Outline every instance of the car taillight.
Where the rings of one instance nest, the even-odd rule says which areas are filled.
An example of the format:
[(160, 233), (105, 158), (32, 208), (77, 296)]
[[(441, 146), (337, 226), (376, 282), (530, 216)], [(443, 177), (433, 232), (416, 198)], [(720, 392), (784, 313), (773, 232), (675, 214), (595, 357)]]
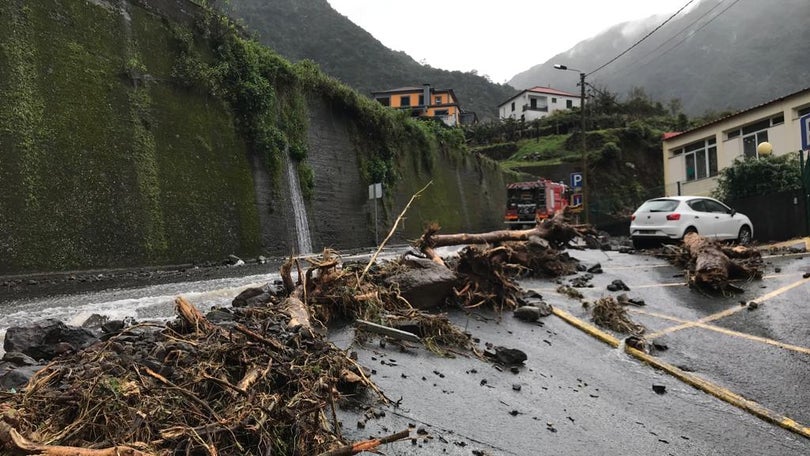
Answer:
[(634, 214), (632, 215), (631, 216), (631, 221), (634, 221), (636, 219), (636, 215)]
[(667, 214), (666, 219), (669, 221), (676, 221), (680, 220), (680, 218), (681, 214), (677, 213)]

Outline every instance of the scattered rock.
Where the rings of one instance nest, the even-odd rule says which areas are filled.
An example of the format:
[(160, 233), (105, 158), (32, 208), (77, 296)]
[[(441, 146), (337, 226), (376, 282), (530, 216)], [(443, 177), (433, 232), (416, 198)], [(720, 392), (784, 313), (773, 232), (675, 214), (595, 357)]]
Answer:
[(610, 291), (630, 291), (630, 288), (621, 280), (617, 279), (613, 281), (606, 287)]
[(649, 343), (644, 339), (640, 337), (636, 336), (630, 336), (625, 339), (625, 345), (641, 351), (648, 353), (649, 351)]
[(757, 309), (759, 305), (757, 302), (753, 301), (752, 301), (748, 303), (748, 310), (753, 310)]
[(68, 326), (62, 322), (54, 319), (47, 319), (25, 327), (14, 326), (7, 329), (3, 348), (7, 352), (21, 352), (34, 359), (50, 361), (59, 354), (69, 351), (76, 351), (90, 345), (99, 339), (89, 330), (83, 328)]
[(788, 247), (788, 251), (791, 253), (803, 253), (807, 252), (806, 245), (803, 241), (792, 245)]
[(494, 349), (494, 353), (485, 351), (485, 355), (493, 359), (499, 363), (508, 366), (516, 365), (524, 363), (527, 359), (526, 353), (518, 349), (496, 346)]
[(428, 309), (433, 308), (444, 302), (451, 291), (457, 280), (457, 276), (451, 269), (429, 260), (413, 259), (411, 261), (419, 261), (420, 267), (413, 267), (387, 277), (385, 281), (386, 286), (398, 285), (402, 296), (414, 307), (418, 309)]
[(653, 391), (658, 394), (661, 395), (666, 393), (666, 387), (665, 385), (657, 384), (653, 384), (652, 387)]
[(586, 270), (589, 272), (595, 274), (603, 273), (601, 263), (597, 263)]
[(23, 353), (17, 352), (7, 352), (2, 356), (2, 361), (18, 366), (31, 365), (35, 365), (38, 363), (34, 359), (28, 356)]
[(524, 321), (533, 322), (537, 321), (541, 317), (541, 313), (539, 308), (534, 306), (523, 306), (515, 309), (513, 313), (514, 317)]
[(223, 264), (229, 266), (243, 266), (245, 263), (242, 259), (235, 255), (231, 254), (232, 255), (229, 255), (227, 259), (223, 261)]
[(5, 373), (0, 378), (0, 388), (4, 391), (15, 389), (20, 389), (25, 386), (34, 375), (46, 365), (26, 365), (24, 366), (14, 367)]

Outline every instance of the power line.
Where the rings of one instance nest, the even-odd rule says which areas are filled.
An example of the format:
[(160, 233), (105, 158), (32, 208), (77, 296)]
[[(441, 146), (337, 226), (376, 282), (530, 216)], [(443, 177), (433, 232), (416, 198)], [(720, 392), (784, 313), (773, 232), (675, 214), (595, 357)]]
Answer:
[[(625, 70), (629, 70), (638, 63), (644, 60), (649, 56), (657, 51), (675, 39), (684, 32), (700, 21), (722, 5), (726, 0), (722, 0), (716, 4), (704, 13), (684, 27), (679, 31), (663, 42), (655, 48), (647, 53), (624, 66)], [(670, 50), (675, 48), (682, 40), (670, 49)], [(722, 14), (725, 10), (722, 10), (718, 15)], [(624, 73), (622, 70), (619, 74)], [(670, 51), (668, 49), (665, 53)], [(656, 58), (661, 56), (659, 54)], [(654, 58), (649, 61), (655, 60)]]
[(655, 56), (646, 63), (654, 61), (656, 59), (665, 55), (679, 46), (686, 40), (707, 26), (712, 22), (719, 17), (729, 9), (741, 0), (735, 0), (733, 2), (705, 23), (691, 33), (685, 36), (671, 47), (662, 53)]
[(592, 75), (615, 61), (627, 53), (649, 37), (670, 21), (693, 2), (695, 0), (689, 0), (688, 2), (671, 16), (627, 49), (615, 57), (599, 67), (587, 74)]

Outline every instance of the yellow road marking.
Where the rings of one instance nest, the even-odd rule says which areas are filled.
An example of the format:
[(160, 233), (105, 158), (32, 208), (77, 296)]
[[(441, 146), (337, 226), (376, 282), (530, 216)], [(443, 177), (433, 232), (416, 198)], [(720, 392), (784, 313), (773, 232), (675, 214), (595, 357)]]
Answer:
[[(745, 306), (736, 306), (714, 314), (712, 314), (692, 322), (686, 322), (682, 324), (670, 327), (648, 335), (645, 337), (648, 339), (653, 339), (660, 336), (685, 329), (696, 326), (701, 323), (705, 323), (717, 320), (734, 314), (748, 308)], [(810, 283), (810, 278), (803, 279), (770, 292), (751, 301), (760, 304), (801, 285)]]
[(703, 323), (693, 322), (687, 321), (679, 318), (640, 309), (629, 309), (632, 313), (636, 313), (686, 324), (690, 324), (694, 327), (701, 328), (713, 331), (732, 336), (746, 339), (771, 345), (788, 350), (794, 351), (805, 354), (810, 354), (810, 348), (784, 343), (771, 339), (740, 332), (717, 326)]
[[(780, 426), (788, 430), (810, 439), (810, 427), (803, 425), (788, 417), (779, 414), (755, 402), (745, 398), (727, 389), (687, 372), (636, 349), (626, 346), (625, 351), (629, 354), (653, 367), (666, 372), (684, 382), (754, 415), (766, 421)], [(614, 347), (618, 347), (620, 342), (617, 338), (587, 323), (560, 309), (553, 307), (553, 313), (568, 323)]]

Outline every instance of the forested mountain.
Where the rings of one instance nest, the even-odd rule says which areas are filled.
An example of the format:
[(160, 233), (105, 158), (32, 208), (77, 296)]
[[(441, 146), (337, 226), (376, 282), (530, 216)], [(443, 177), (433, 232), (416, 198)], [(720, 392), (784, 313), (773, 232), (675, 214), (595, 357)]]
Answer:
[(517, 88), (546, 85), (565, 90), (577, 91), (578, 76), (572, 72), (555, 70), (553, 64), (562, 64), (588, 72), (587, 82), (620, 95), (628, 94), (633, 87), (643, 87), (648, 95), (664, 104), (673, 99), (680, 99), (684, 112), (691, 115), (746, 108), (810, 86), (810, 61), (807, 54), (810, 37), (810, 0), (702, 0), (697, 6), (672, 20), (635, 48), (601, 70), (595, 70), (628, 48), (663, 22), (664, 17), (651, 18), (645, 21), (620, 24), (512, 78), (508, 83)]
[[(407, 86), (420, 86), (427, 83), (436, 88), (453, 88), (464, 111), (474, 111), (481, 120), (497, 118), (497, 105), (517, 92), (511, 86), (491, 83), (485, 78), (472, 73), (442, 70), (420, 64), (403, 52), (392, 51), (367, 32), (333, 9), (326, 0), (230, 0), (230, 14), (242, 20), (257, 36), (260, 41), (291, 60), (311, 59), (317, 63), (323, 71), (349, 85), (365, 95), (370, 96), (371, 92)], [(458, 39), (463, 40), (464, 32), (460, 30)]]

